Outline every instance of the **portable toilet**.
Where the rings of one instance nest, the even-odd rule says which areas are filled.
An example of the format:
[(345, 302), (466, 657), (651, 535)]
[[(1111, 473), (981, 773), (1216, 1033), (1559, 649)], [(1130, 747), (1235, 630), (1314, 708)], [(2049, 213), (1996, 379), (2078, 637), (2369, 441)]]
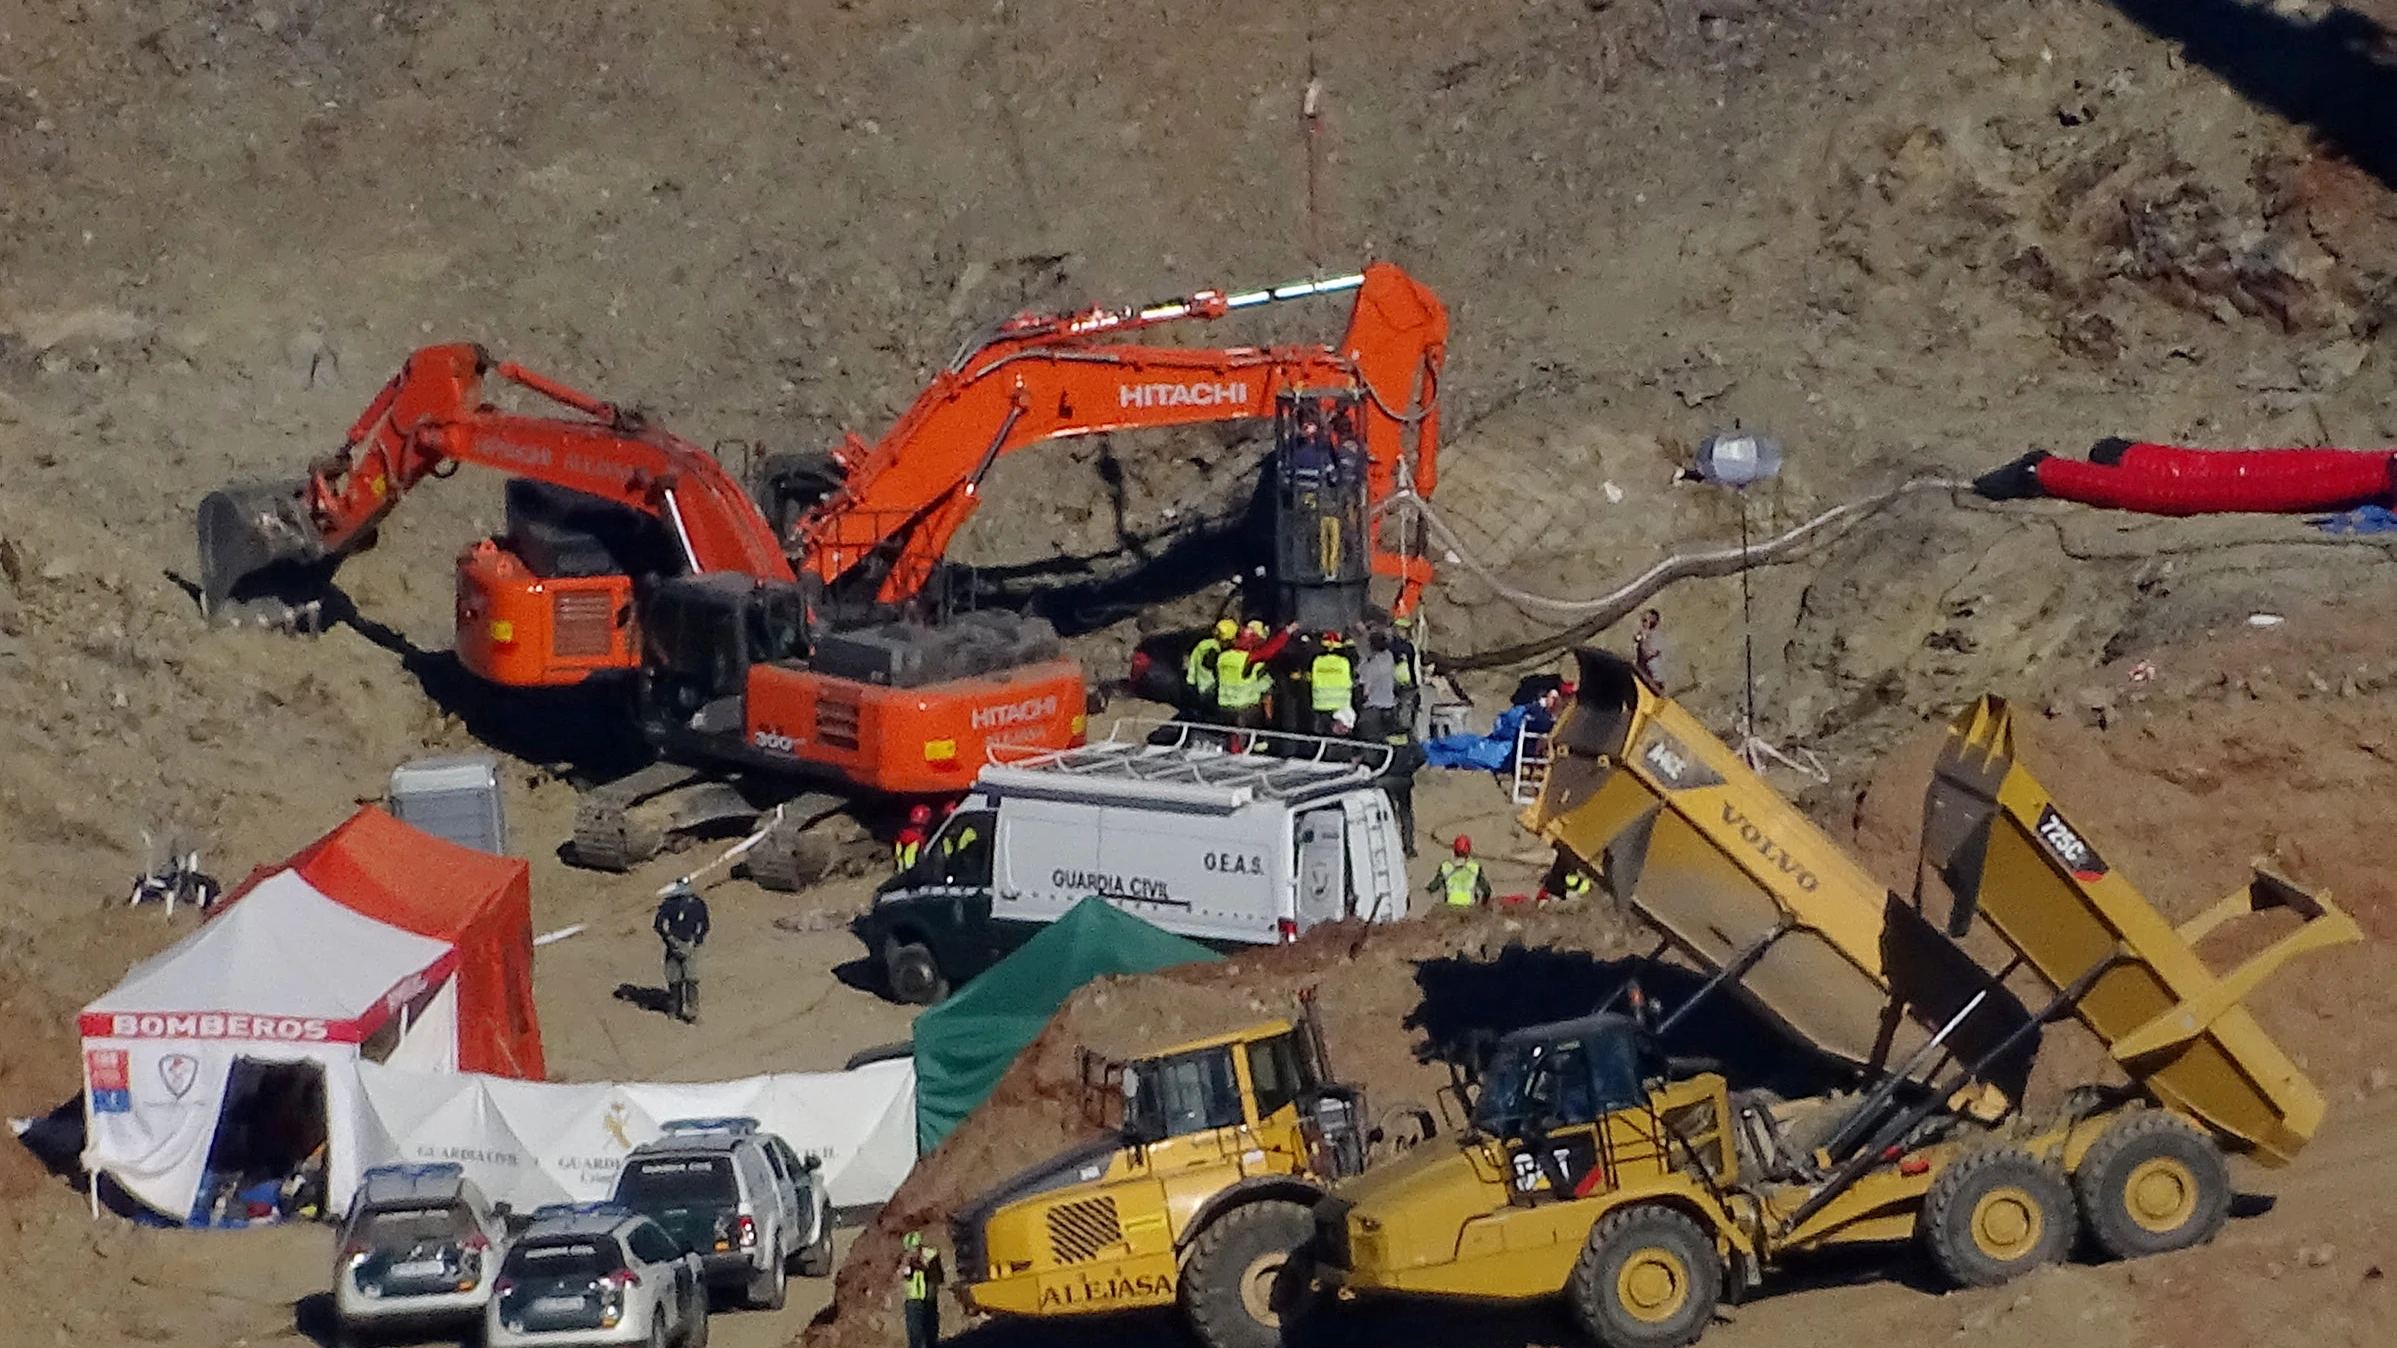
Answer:
[(508, 846), (497, 760), (489, 755), (436, 757), (407, 763), (393, 770), (389, 788), (389, 809), (394, 816), (415, 828), (460, 845), (498, 855), (507, 855)]

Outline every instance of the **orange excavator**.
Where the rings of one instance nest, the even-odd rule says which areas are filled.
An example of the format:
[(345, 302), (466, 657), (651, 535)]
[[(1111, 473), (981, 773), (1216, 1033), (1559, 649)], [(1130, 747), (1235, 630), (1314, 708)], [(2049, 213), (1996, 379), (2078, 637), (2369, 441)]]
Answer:
[[(927, 797), (961, 792), (996, 744), (1065, 747), (1084, 734), (1084, 677), (1045, 622), (996, 611), (923, 622), (942, 556), (998, 456), (1051, 438), (1256, 417), (1277, 419), (1275, 602), (1283, 619), (1319, 628), (1356, 623), (1375, 575), (1393, 583), (1392, 611), (1414, 607), (1429, 566), (1385, 532), (1374, 507), (1405, 491), (1427, 494), (1436, 478), (1437, 382), (1446, 336), (1445, 308), (1398, 267), (1376, 263), (1357, 275), (1237, 294), (1209, 291), (1157, 306), (1012, 317), (961, 352), (878, 443), (852, 436), (832, 455), (772, 455), (753, 495), (711, 455), (641, 415), (458, 343), (418, 350), (353, 424), (342, 446), (296, 479), (226, 488), (203, 499), (197, 516), (203, 608), (218, 620), (270, 614), (330, 576), (413, 486), (470, 462), (507, 471), (505, 531), (468, 547), (457, 560), (456, 656), (471, 673), (506, 687), (555, 687), (629, 675), (639, 721), (662, 761), (584, 795), (571, 854), (584, 865), (621, 870), (653, 854), (674, 834), (782, 806), (785, 821), (747, 854), (752, 876), (778, 889), (809, 882), (828, 860), (803, 827), (841, 803), (837, 793)], [(1179, 348), (1108, 341), (1144, 327), (1351, 290), (1356, 304), (1340, 346)], [(572, 415), (505, 412), (484, 398), (492, 378)]]

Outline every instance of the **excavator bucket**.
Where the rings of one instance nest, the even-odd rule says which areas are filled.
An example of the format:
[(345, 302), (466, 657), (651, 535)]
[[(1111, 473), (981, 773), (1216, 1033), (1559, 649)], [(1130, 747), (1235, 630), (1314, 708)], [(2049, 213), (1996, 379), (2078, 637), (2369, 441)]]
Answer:
[(240, 612), (245, 604), (268, 598), (285, 599), (294, 591), (322, 579), (319, 570), (327, 555), (319, 534), (310, 521), (303, 500), (306, 478), (236, 485), (211, 492), (201, 501), (195, 518), (202, 610), (211, 620), (225, 620)]
[[(2262, 869), (2218, 903), (2176, 927), (2148, 903), (2017, 760), (2010, 710), (2002, 699), (1986, 696), (1956, 719), (1926, 795), (1921, 863), (1940, 876), (1952, 898), (1948, 930), (1959, 935), (1975, 920), (1985, 921), (2049, 985), (2060, 990), (2087, 983), (2070, 1012), (2105, 1044), (2123, 1070), (2161, 1101), (2202, 1121), (2270, 1166), (2292, 1160), (2318, 1126), (2325, 1108), (2321, 1093), (2240, 1005), (2269, 976), (2302, 952), (2361, 940), (2359, 925), (2329, 900)], [(2269, 911), (2294, 915), (2297, 924), (2227, 973), (2216, 974), (2193, 948), (2197, 941), (2235, 919)]]

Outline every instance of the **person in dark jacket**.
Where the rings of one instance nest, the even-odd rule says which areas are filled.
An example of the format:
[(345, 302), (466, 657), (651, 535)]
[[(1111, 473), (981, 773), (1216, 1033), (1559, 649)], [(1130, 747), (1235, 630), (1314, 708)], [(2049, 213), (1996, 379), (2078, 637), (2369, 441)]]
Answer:
[(659, 905), (652, 926), (664, 943), (664, 972), (670, 1013), (686, 1023), (698, 1023), (698, 953), (710, 930), (708, 905), (688, 883), (678, 882), (668, 888)]

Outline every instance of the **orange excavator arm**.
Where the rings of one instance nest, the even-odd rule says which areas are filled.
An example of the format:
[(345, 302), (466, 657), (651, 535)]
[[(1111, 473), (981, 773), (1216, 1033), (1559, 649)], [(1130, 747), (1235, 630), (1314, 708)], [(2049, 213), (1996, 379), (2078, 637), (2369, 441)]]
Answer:
[[(928, 583), (953, 536), (977, 507), (980, 485), (999, 456), (1042, 441), (1108, 432), (1273, 416), (1277, 394), (1298, 389), (1345, 388), (1362, 393), (1368, 498), (1375, 508), (1403, 490), (1429, 494), (1437, 473), (1437, 388), (1447, 333), (1446, 309), (1430, 291), (1393, 264), (1374, 263), (1359, 275), (1238, 294), (1210, 291), (1153, 307), (1013, 318), (954, 359), (881, 439), (870, 446), (853, 435), (840, 455), (845, 484), (799, 520), (796, 543), (801, 567), (829, 583), (872, 561), (880, 571), (879, 599), (905, 601)], [(1354, 290), (1357, 300), (1339, 344), (1209, 349), (1117, 344), (1102, 340), (1177, 320), (1220, 318), (1232, 312), (1279, 301)], [(1427, 561), (1382, 547), (1378, 517), (1372, 536), (1374, 570), (1401, 582), (1395, 613), (1411, 611), (1430, 575)]]
[[(477, 344), (427, 346), (413, 354), (352, 425), (341, 448), (314, 463), (299, 481), (211, 495), (201, 510), (203, 595), (211, 606), (222, 602), (244, 579), (278, 563), (317, 563), (337, 558), (362, 545), (410, 488), (461, 463), (476, 463), (599, 497), (661, 519), (692, 573), (732, 571), (785, 582), (795, 578), (774, 531), (750, 497), (710, 455), (625, 409), (493, 357)], [(483, 399), (484, 377), (494, 376), (581, 416), (533, 416), (498, 411)]]

